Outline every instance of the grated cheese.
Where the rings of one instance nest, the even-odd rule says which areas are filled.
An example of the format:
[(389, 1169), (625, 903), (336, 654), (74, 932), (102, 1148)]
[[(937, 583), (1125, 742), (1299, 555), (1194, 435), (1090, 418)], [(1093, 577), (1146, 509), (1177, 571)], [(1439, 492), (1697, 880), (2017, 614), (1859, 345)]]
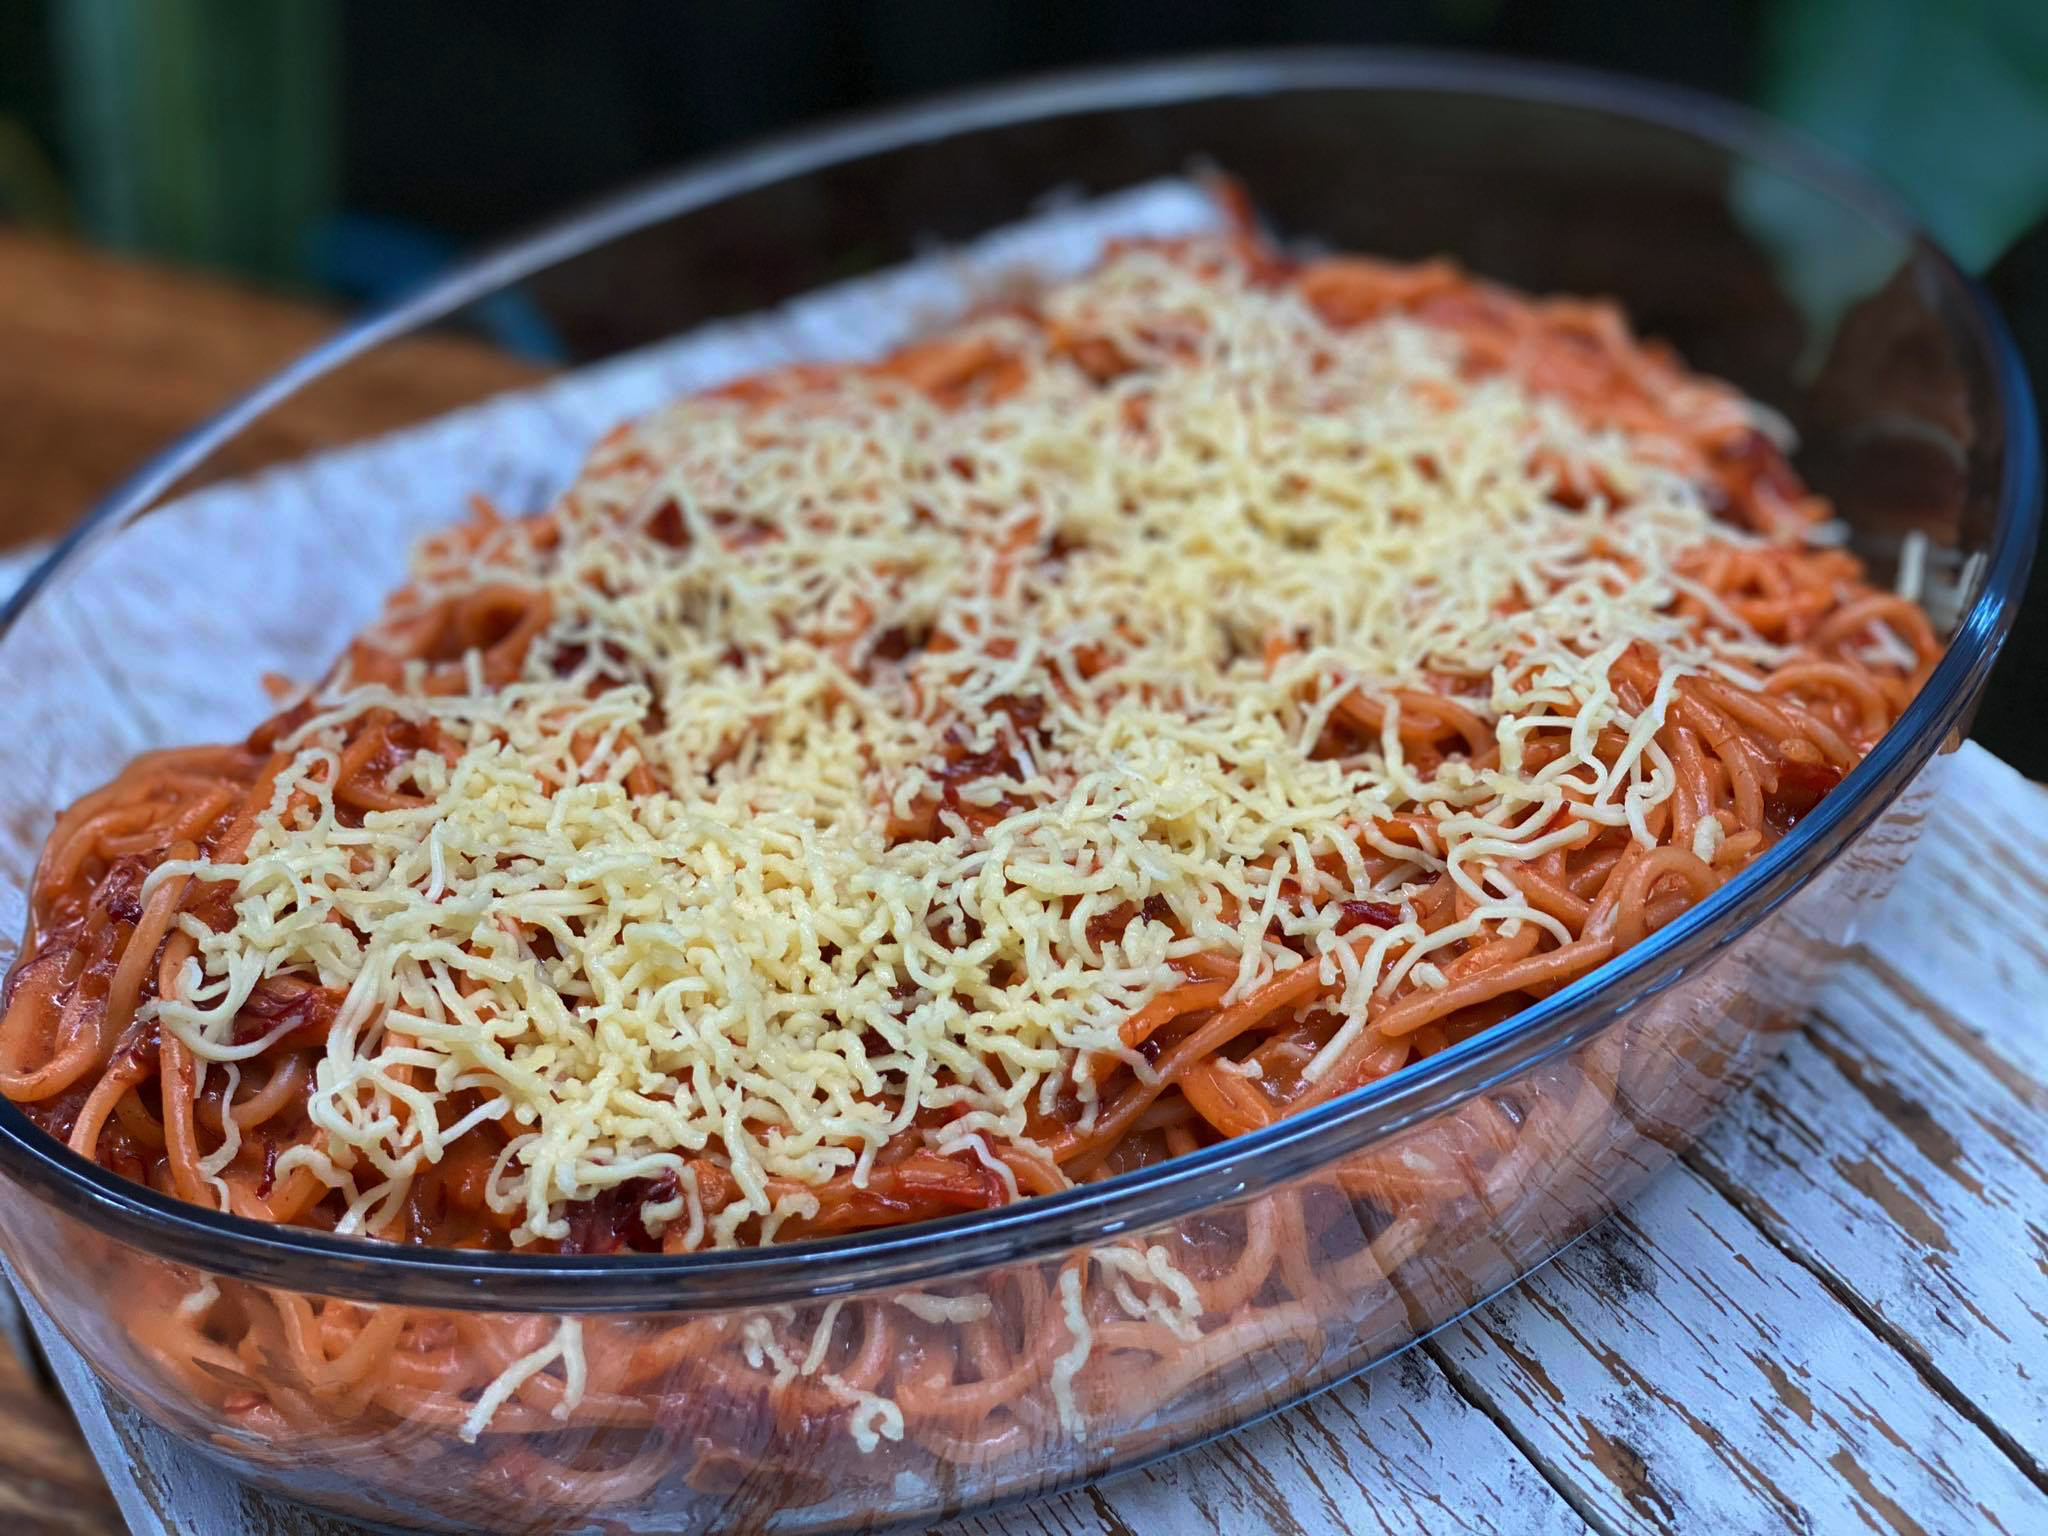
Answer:
[(1725, 841), (1725, 830), (1718, 816), (1709, 816), (1701, 819), (1694, 828), (1691, 850), (1696, 858), (1710, 867), (1714, 864)]
[(1897, 595), (1917, 603), (1925, 597), (1927, 565), (1930, 541), (1924, 531), (1915, 529), (1907, 532), (1902, 541), (1894, 588)]
[(1107, 1244), (1090, 1250), (1089, 1259), (1111, 1276), (1111, 1292), (1127, 1315), (1135, 1319), (1157, 1321), (1183, 1342), (1194, 1342), (1200, 1338), (1199, 1322), (1203, 1311), (1200, 1297), (1192, 1281), (1172, 1263), (1164, 1247), (1155, 1244), (1141, 1249), (1130, 1244)]
[[(1188, 259), (1137, 248), (1043, 297), (1046, 328), (994, 314), (957, 332), (1027, 362), (1015, 392), (946, 409), (883, 376), (846, 372), (764, 400), (689, 398), (606, 440), (546, 524), (427, 544), (388, 622), (497, 584), (546, 593), (551, 613), (518, 682), (486, 688), (476, 652), (456, 694), (332, 679), (286, 744), (293, 757), (240, 863), (159, 866), (232, 887), (236, 924), (220, 934), (186, 916), (198, 952), (155, 1015), (206, 1064), (246, 1060), (270, 1042), (233, 1043), (233, 1021), (261, 978), (289, 971), (346, 991), (308, 1100), (321, 1141), (279, 1157), (341, 1192), (344, 1230), (373, 1230), (402, 1206), (414, 1176), (487, 1121), (515, 1128), (486, 1188), (521, 1243), (564, 1238), (572, 1206), (634, 1181), (675, 1176), (678, 1198), (640, 1213), (690, 1246), (760, 1240), (819, 1209), (810, 1191), (839, 1176), (865, 1182), (880, 1148), (907, 1134), (1017, 1185), (1004, 1149), (1035, 1153), (1027, 1121), (1070, 1091), (1092, 1118), (1095, 1054), (1150, 1072), (1117, 1031), (1198, 950), (1237, 958), (1236, 997), (1309, 954), (1342, 984), (1340, 1033), (1307, 1070), (1315, 1078), (1401, 983), (1444, 984), (1432, 954), (1492, 921), (1559, 926), (1522, 900), (1507, 870), (1609, 825), (1635, 828), (1672, 793), (1673, 770), (1653, 741), (1679, 674), (1749, 675), (1776, 652), (1724, 611), (1707, 627), (1676, 614), (1678, 554), (1708, 539), (1738, 540), (1660, 446), (1593, 428), (1507, 378), (1463, 379), (1453, 337), (1403, 320), (1332, 332), (1295, 293), (1253, 283), (1220, 243)], [(456, 746), (394, 767), (387, 788), (419, 803), (342, 822), (332, 789), (346, 728), (372, 707), (435, 726)], [(1395, 689), (1478, 678), (1462, 702), (1494, 733), (1500, 766), (1419, 768), (1402, 752)], [(1385, 705), (1381, 739), (1341, 758), (1315, 753), (1335, 708), (1355, 689)], [(1408, 898), (1446, 869), (1478, 905), (1470, 918), (1425, 936)], [(1665, 682), (1639, 713), (1614, 695), (1607, 668), (1632, 643), (1656, 650)], [(1052, 348), (1054, 332), (1107, 338), (1133, 366), (1104, 386)], [(1337, 940), (1345, 899), (1386, 901), (1401, 919), (1363, 946)], [(955, 789), (990, 825), (941, 805), (949, 739), (991, 765)], [(1439, 817), (1420, 849), (1389, 843), (1372, 822), (1424, 807)], [(1574, 510), (1552, 499), (1559, 464), (1615, 493)], [(1093, 919), (1152, 901), (1172, 915), (1093, 938)], [(739, 1193), (718, 1211), (699, 1200), (698, 1163), (725, 1169)], [(930, 813), (937, 837), (891, 841), (885, 822)], [(1061, 1295), (1083, 1359), (1086, 1332), (1068, 1272)], [(1360, 844), (1398, 861), (1390, 877), (1367, 880)], [(1565, 747), (1540, 771), (1522, 767), (1537, 738)], [(945, 636), (896, 660), (886, 636)], [(943, 1132), (912, 1129), (923, 1111), (953, 1113)], [(625, 786), (643, 765), (663, 787), (643, 796)], [(1609, 729), (1626, 743), (1610, 765), (1594, 749)], [(516, 1364), (529, 1374), (567, 1351), (562, 1343)]]
[(775, 1336), (775, 1321), (791, 1322), (793, 1314), (788, 1307), (774, 1309), (774, 1315), (754, 1314), (742, 1324), (743, 1355), (753, 1369), (769, 1372), (775, 1385), (784, 1386), (797, 1379), (813, 1378), (852, 1409), (847, 1426), (860, 1452), (871, 1453), (884, 1441), (901, 1441), (905, 1426), (899, 1404), (847, 1381), (836, 1373), (822, 1370), (844, 1302), (836, 1299), (825, 1307), (800, 1360), (791, 1356)]
[(956, 1297), (931, 1295), (920, 1293), (903, 1293), (892, 1298), (902, 1309), (928, 1323), (962, 1324), (983, 1320), (993, 1313), (993, 1303), (987, 1295), (979, 1293)]
[(1068, 1267), (1061, 1270), (1057, 1286), (1061, 1317), (1070, 1337), (1071, 1344), (1054, 1359), (1049, 1377), (1049, 1388), (1062, 1429), (1072, 1438), (1083, 1441), (1087, 1436), (1087, 1425), (1073, 1389), (1074, 1380), (1092, 1352), (1093, 1335), (1082, 1300), (1082, 1277), (1079, 1268)]
[(562, 1319), (550, 1341), (511, 1363), (482, 1391), (466, 1416), (459, 1432), (465, 1442), (474, 1443), (493, 1420), (499, 1410), (527, 1381), (558, 1360), (564, 1362), (566, 1389), (561, 1401), (552, 1412), (555, 1418), (567, 1419), (582, 1397), (586, 1382), (580, 1321), (572, 1318)]

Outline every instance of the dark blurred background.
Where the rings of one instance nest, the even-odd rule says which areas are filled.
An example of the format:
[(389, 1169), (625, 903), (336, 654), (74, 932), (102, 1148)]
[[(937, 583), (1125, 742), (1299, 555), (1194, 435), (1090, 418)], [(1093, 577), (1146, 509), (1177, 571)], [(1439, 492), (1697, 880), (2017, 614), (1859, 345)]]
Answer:
[[(0, 0), (0, 221), (344, 311), (390, 297), (472, 247), (622, 184), (718, 147), (833, 113), (1028, 71), (1196, 50), (1315, 42), (1423, 46), (1562, 60), (1662, 79), (1752, 103), (1826, 140), (1893, 185), (1965, 265), (1987, 279), (2043, 378), (2048, 364), (2048, 0), (1756, 0), (1715, 6), (1616, 0), (1179, 0), (1172, 4), (1025, 5), (953, 0), (768, 0), (758, 4), (633, 0), (445, 6), (380, 0)], [(1975, 733), (2034, 778), (2048, 778), (2047, 599), (2041, 579)]]

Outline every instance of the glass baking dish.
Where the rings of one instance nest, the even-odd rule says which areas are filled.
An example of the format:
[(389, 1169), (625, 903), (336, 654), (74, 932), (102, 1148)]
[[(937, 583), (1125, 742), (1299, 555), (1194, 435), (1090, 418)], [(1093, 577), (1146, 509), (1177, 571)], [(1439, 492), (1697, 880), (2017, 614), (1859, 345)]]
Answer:
[[(311, 493), (354, 449), (287, 480), (247, 476), (303, 452), (324, 398), (371, 389), (393, 427), (434, 417), (522, 368), (433, 370), (423, 357), (510, 330), (541, 339), (553, 368), (629, 367), (651, 344), (1010, 225), (1052, 196), (1078, 207), (1210, 165), (1237, 177), (1283, 241), (1411, 259), (1441, 254), (1520, 288), (1614, 296), (1638, 325), (1782, 413), (1800, 434), (1799, 468), (1829, 496), (1878, 580), (1914, 561), (1949, 646), (1925, 690), (1862, 765), (1774, 850), (1709, 900), (1574, 986), (1415, 1067), (1250, 1137), (991, 1214), (765, 1250), (569, 1258), (400, 1249), (223, 1217), (158, 1195), (72, 1156), (0, 1101), (1, 1249), (30, 1300), (142, 1416), (257, 1484), (376, 1524), (457, 1530), (819, 1530), (924, 1521), (1096, 1478), (1235, 1428), (1382, 1360), (1529, 1272), (1633, 1195), (1769, 1061), (1856, 924), (1904, 863), (1939, 753), (1959, 740), (2023, 586), (2039, 515), (2038, 447), (2027, 386), (2008, 337), (1978, 289), (1869, 183), (1736, 108), (1566, 70), (1396, 54), (1317, 52), (1183, 61), (1006, 86), (782, 138), (687, 170), (472, 263), (409, 303), (342, 333), (141, 473), (68, 540), (0, 614), (0, 896), (15, 916), (53, 813), (144, 748), (242, 733), (262, 712), (259, 673), (315, 674), (399, 576), (405, 532), (455, 518), (460, 504), (388, 476), (326, 503)], [(552, 487), (521, 466), (533, 432), (588, 443), (606, 422), (486, 412), (417, 445), (450, 479), (533, 511)], [(1188, 1317), (1147, 1259), (1155, 1248), (1219, 1275), (1207, 1313)], [(946, 1406), (905, 1434), (888, 1405), (929, 1389), (947, 1362)], [(416, 1364), (410, 1388), (362, 1386), (360, 1361), (399, 1352)], [(478, 1395), (527, 1372), (492, 1414)]]

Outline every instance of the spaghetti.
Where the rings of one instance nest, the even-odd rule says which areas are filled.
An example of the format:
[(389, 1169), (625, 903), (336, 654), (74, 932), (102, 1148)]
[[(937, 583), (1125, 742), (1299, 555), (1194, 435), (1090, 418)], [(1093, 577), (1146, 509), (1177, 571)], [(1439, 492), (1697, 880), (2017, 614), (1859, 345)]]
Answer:
[[(0, 1089), (79, 1153), (178, 1198), (247, 1216), (402, 1242), (578, 1254), (755, 1244), (927, 1220), (1063, 1189), (1257, 1129), (1440, 1051), (1587, 974), (1709, 895), (1803, 817), (1891, 725), (1939, 653), (1927, 618), (1816, 536), (1829, 511), (1793, 474), (1761, 409), (1633, 337), (1609, 306), (1523, 298), (1438, 265), (1290, 261), (1244, 235), (1118, 249), (1091, 275), (864, 368), (792, 368), (686, 401), (608, 437), (556, 506), (524, 520), (488, 508), (421, 548), (413, 580), (329, 674), (240, 744), (154, 752), (60, 816), (33, 886), (31, 927), (0, 1020)], [(1417, 1240), (1399, 1219), (1342, 1252), (1316, 1200), (1260, 1202), (1202, 1235), (1097, 1249), (996, 1298), (972, 1291), (668, 1325), (461, 1317), (214, 1289), (149, 1312), (147, 1349), (251, 1444), (360, 1430), (477, 1440), (535, 1508), (588, 1511), (718, 1476), (683, 1421), (840, 1426), (863, 1451), (911, 1438), (942, 1460), (983, 1462), (1314, 1331), (1305, 1299), (1331, 1284), (1373, 1289)], [(1489, 1102), (1431, 1145), (1352, 1169), (1341, 1190), (1394, 1213), (1506, 1188), (1605, 1106), (1598, 1089), (1542, 1112)]]

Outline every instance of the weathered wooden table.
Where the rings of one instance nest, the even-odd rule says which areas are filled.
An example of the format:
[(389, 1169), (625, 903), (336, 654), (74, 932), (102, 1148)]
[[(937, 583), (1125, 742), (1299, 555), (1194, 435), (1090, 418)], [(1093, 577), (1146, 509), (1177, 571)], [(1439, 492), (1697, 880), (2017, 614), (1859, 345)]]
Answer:
[[(1184, 1532), (1895, 1532), (2048, 1532), (2048, 837), (2048, 794), (1969, 746), (1952, 760), (1914, 863), (1783, 1060), (1634, 1206), (1512, 1292), (1368, 1376), (1212, 1446), (1039, 1505), (944, 1527), (991, 1536), (1178, 1536)], [(236, 1489), (107, 1406), (63, 1349), (51, 1351), (111, 1493), (57, 1402), (0, 1350), (0, 1518), (12, 1532), (185, 1532), (332, 1532), (332, 1522)], [(110, 476), (134, 459), (122, 385), (137, 373), (118, 316), (74, 325), (36, 361), (17, 345), (30, 329), (9, 279), (23, 249), (0, 239), (0, 422), (39, 373), (87, 350), (102, 384), (75, 402), (78, 422), (53, 421), (49, 442), (124, 444), (71, 475), (81, 484)], [(207, 349), (234, 321), (231, 295), (179, 279), (150, 304), (151, 275), (82, 262), (94, 282), (117, 282), (158, 354)], [(287, 307), (252, 300), (236, 359), (212, 364), (224, 393), (304, 344), (306, 317), (263, 331)], [(17, 536), (79, 509), (0, 507)], [(68, 282), (60, 252), (31, 250), (45, 293)], [(181, 339), (177, 315), (198, 309), (207, 320)], [(160, 389), (139, 415), (162, 420)], [(463, 355), (448, 367), (489, 368)]]

